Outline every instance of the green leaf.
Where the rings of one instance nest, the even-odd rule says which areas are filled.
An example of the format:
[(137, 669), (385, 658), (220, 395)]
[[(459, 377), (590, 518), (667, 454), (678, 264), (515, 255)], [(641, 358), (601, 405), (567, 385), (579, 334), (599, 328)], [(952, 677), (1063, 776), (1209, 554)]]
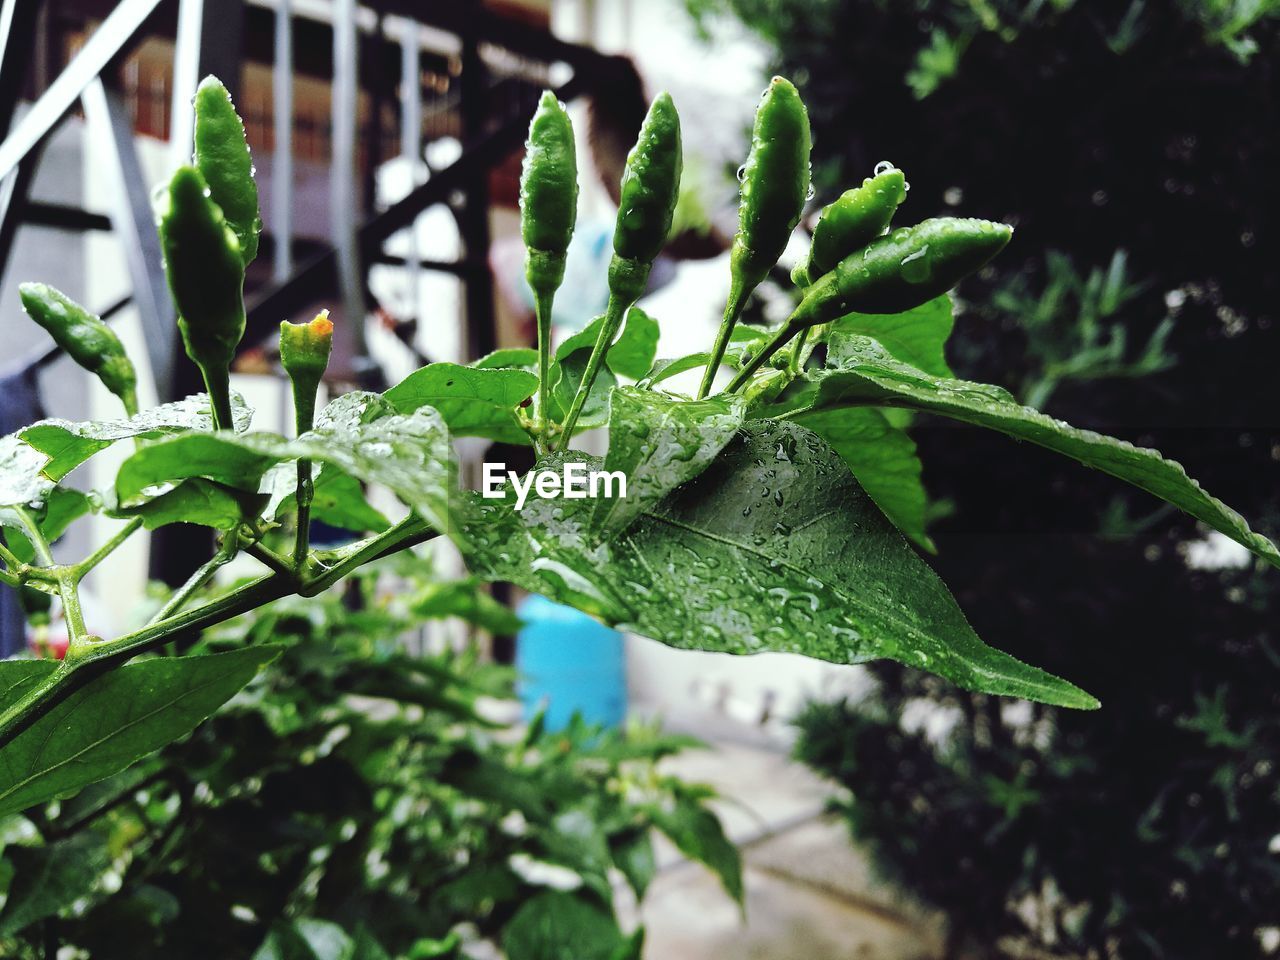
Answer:
[(188, 523), (224, 530), (234, 529), (244, 522), (258, 518), (268, 499), (266, 495), (241, 490), (201, 477), (192, 477), (181, 481), (168, 491), (130, 506), (113, 506), (106, 511), (111, 515), (123, 518), (140, 517), (148, 530), (175, 523)]
[[(659, 334), (659, 324), (641, 309), (633, 305), (628, 312), (624, 328), (606, 354), (605, 365), (616, 374), (637, 380), (646, 375), (653, 365)], [(559, 345), (554, 356), (555, 361), (562, 361), (578, 352), (585, 351), (589, 354), (598, 337), (604, 317), (596, 317), (582, 330), (569, 337)]]
[(416, 615), (426, 618), (458, 617), (496, 635), (510, 635), (519, 631), (524, 623), (510, 609), (492, 597), (481, 588), (480, 581), (474, 578), (449, 582), (427, 584), (411, 603), (410, 608)]
[(529, 436), (519, 425), (514, 410), (537, 390), (537, 376), (524, 370), (476, 368), (449, 363), (433, 363), (416, 371), (384, 394), (400, 413), (409, 413), (427, 405), (438, 410), (454, 435), (485, 437), (499, 442), (517, 444), (531, 442)]
[[(51, 543), (57, 540), (73, 522), (91, 511), (93, 502), (84, 494), (71, 488), (55, 487), (49, 493), (42, 507), (32, 512), (38, 527), (46, 540)], [(11, 508), (0, 507), (0, 527), (8, 528), (4, 539), (20, 561), (31, 563), (35, 557), (35, 551), (25, 532), (25, 527)]]
[(15, 435), (8, 435), (0, 439), (0, 506), (9, 506), (42, 503), (54, 487), (53, 482), (41, 472), (48, 458)]
[[(49, 459), (42, 468), (46, 478), (60, 480), (93, 455), (120, 440), (133, 438), (150, 439), (191, 431), (210, 431), (214, 430), (207, 394), (197, 394), (179, 401), (153, 408), (129, 419), (79, 422), (54, 419), (40, 421), (20, 431), (21, 438)], [(239, 394), (233, 394), (232, 403), (237, 432), (247, 430), (253, 414)]]
[(4, 849), (4, 857), (15, 869), (0, 916), (0, 937), (10, 937), (32, 924), (69, 908), (77, 900), (90, 894), (112, 859), (105, 836), (96, 831), (86, 830), (73, 835), (62, 841), (45, 846), (10, 845)]
[(652, 838), (647, 827), (611, 839), (610, 846), (614, 864), (622, 873), (638, 899), (643, 898), (657, 870)]
[(851, 338), (840, 366), (807, 374), (807, 382), (790, 395), (789, 405), (796, 410), (833, 408), (851, 405), (895, 405), (930, 412), (995, 430), (1046, 447), (1130, 483), (1166, 501), (1241, 544), (1276, 566), (1280, 566), (1280, 552), (1270, 540), (1252, 531), (1242, 516), (1209, 494), (1176, 462), (1163, 458), (1159, 452), (1067, 424), (1018, 403), (1010, 394), (998, 387), (931, 376), (896, 360), (874, 340)]
[(868, 407), (816, 411), (792, 417), (794, 421), (819, 434), (841, 455), (860, 484), (901, 532), (929, 552), (937, 551), (925, 529), (927, 497), (922, 480), (922, 468), (914, 442), (904, 430), (891, 424), (880, 410)]
[[(531, 497), (520, 512), (508, 500), (476, 499), (468, 550), (473, 571), (488, 578), (503, 579), (577, 607), (631, 631), (677, 647), (735, 653), (791, 652), (845, 664), (886, 657), (933, 671), (967, 688), (1085, 709), (1098, 703), (1074, 686), (989, 647), (976, 636), (946, 588), (903, 539), (856, 482), (844, 462), (819, 436), (795, 424), (749, 420), (708, 469), (649, 510), (620, 536), (594, 543), (585, 530), (590, 508), (582, 501)], [(561, 458), (553, 456), (542, 465), (554, 469)]]
[(741, 858), (737, 849), (726, 837), (719, 819), (694, 797), (681, 793), (669, 806), (654, 806), (650, 812), (654, 825), (671, 839), (680, 851), (692, 860), (704, 864), (718, 876), (726, 892), (741, 905), (744, 899)]
[(711, 356), (709, 352), (701, 352), (678, 358), (656, 360), (654, 364), (642, 379), (646, 386), (653, 386), (675, 376), (688, 371), (705, 367), (710, 362)]
[[(85, 683), (19, 734), (0, 753), (0, 816), (75, 792), (83, 786), (112, 775), (186, 733), (248, 683), (260, 669), (280, 652), (277, 647), (253, 647), (225, 653), (177, 658), (155, 658), (126, 665)], [(12, 703), (34, 683), (52, 671), (32, 668), (51, 666), (47, 661), (0, 661), (0, 709)]]
[(571, 893), (552, 891), (539, 894), (525, 902), (503, 930), (502, 943), (508, 960), (612, 960), (627, 941), (611, 914), (606, 910)]
[(530, 348), (504, 348), (493, 351), (470, 365), (478, 369), (531, 369), (536, 368), (538, 361), (538, 353), (536, 349)]
[(121, 467), (115, 484), (119, 501), (127, 508), (150, 487), (199, 476), (235, 488), (257, 493), (268, 469), (280, 462), (304, 458), (334, 466), (353, 477), (386, 486), (418, 514), (442, 530), (451, 525), (453, 480), (453, 465), (449, 433), (438, 411), (425, 407), (411, 414), (386, 416), (364, 424), (328, 423), (294, 440), (263, 432), (237, 436), (225, 431), (214, 434), (191, 433), (157, 441), (134, 453)]
[(944, 348), (953, 328), (952, 302), (946, 293), (917, 307), (898, 314), (882, 315), (851, 313), (840, 318), (833, 323), (828, 334), (828, 366), (838, 366), (851, 350), (856, 353), (863, 336), (874, 338), (894, 357), (934, 376), (943, 377), (953, 376), (944, 357)]
[[(553, 364), (550, 374), (552, 383), (551, 394), (552, 415), (555, 420), (563, 422), (585, 373), (590, 351), (583, 349)], [(611, 370), (601, 367), (586, 399), (575, 428), (575, 433), (604, 426), (608, 420), (608, 397), (617, 384), (617, 379)]]
[(592, 534), (620, 531), (673, 490), (702, 472), (733, 436), (744, 420), (745, 404), (741, 397), (726, 395), (695, 401), (632, 387), (619, 387), (610, 395), (609, 444), (604, 469), (623, 472), (627, 478), (627, 496), (595, 499), (590, 525)]

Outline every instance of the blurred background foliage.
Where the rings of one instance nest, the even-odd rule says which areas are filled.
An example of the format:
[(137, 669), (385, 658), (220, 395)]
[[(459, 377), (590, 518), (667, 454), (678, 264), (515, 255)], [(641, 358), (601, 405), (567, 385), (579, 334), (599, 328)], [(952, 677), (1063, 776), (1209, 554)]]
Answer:
[[(864, 703), (813, 706), (801, 719), (800, 756), (851, 791), (843, 812), (882, 870), (949, 915), (955, 957), (1169, 958), (1270, 956), (1280, 949), (1280, 650), (1273, 624), (1278, 582), (1135, 490), (1001, 437), (921, 418), (914, 428), (934, 505), (935, 564), (981, 635), (993, 644), (1072, 679), (1101, 697), (1104, 709), (1089, 715), (987, 700), (892, 664), (877, 664), (878, 692)], [(1016, 3), (999, 0), (687, 0), (697, 24), (733, 15), (772, 47), (774, 71), (797, 79), (813, 114), (818, 203), (889, 158), (912, 182), (902, 223), (962, 209), (1017, 224), (1014, 242), (993, 267), (961, 289), (948, 360), (962, 378), (998, 383), (1060, 418), (1160, 448), (1274, 536), (1280, 476), (1278, 299), (1280, 6), (1270, 0)]]
[(409, 554), (364, 569), (348, 593), (284, 601), (201, 637), (198, 652), (216, 652), (255, 643), (283, 645), (283, 653), (254, 682), (189, 737), (64, 801), (0, 820), (0, 956), (18, 958), (61, 956), (129, 957), (282, 960), (451, 960), (500, 943), (509, 960), (570, 956), (584, 960), (637, 960), (644, 931), (624, 932), (616, 913), (612, 871), (620, 871), (635, 898), (642, 898), (657, 869), (652, 834), (659, 829), (687, 856), (712, 868), (732, 898), (742, 899), (740, 858), (706, 805), (713, 791), (661, 773), (659, 760), (699, 744), (639, 723), (607, 732), (578, 722), (551, 732), (539, 720), (517, 728), (495, 708), (514, 698), (514, 672), (470, 654), (430, 655), (416, 648), (416, 631), (426, 620), (450, 614), (508, 629), (512, 614), (466, 581), (442, 586), (425, 578), (428, 563)]

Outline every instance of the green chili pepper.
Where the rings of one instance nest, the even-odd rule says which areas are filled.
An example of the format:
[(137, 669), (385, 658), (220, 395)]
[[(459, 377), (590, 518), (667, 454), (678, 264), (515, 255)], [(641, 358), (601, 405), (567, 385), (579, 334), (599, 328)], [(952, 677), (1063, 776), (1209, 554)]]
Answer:
[(807, 111), (797, 90), (786, 78), (774, 77), (756, 112), (749, 156), (741, 172), (739, 226), (731, 251), (731, 285), (725, 312), (697, 397), (706, 396), (726, 350), (730, 336), (751, 292), (758, 286), (781, 255), (800, 218), (809, 193), (811, 136)]
[[(295, 412), (296, 433), (300, 436), (314, 427), (314, 415), (317, 392), (328, 363), (332, 346), (333, 324), (329, 319), (327, 310), (323, 310), (307, 324), (297, 324), (287, 321), (281, 322), (279, 343), (281, 362), (291, 381)], [(312, 462), (307, 459), (298, 459), (297, 466), (296, 500), (298, 512), (293, 560), (300, 570), (306, 559), (309, 543), (310, 511), (314, 496)]]
[(940, 218), (925, 221), (913, 227), (898, 229), (845, 258), (809, 288), (800, 304), (771, 340), (737, 374), (728, 389), (738, 389), (771, 356), (803, 330), (853, 312), (873, 314), (891, 314), (906, 311), (946, 292), (964, 277), (981, 268), (1007, 244), (1013, 233), (1010, 225), (975, 219)]
[(874, 176), (866, 179), (860, 187), (846, 191), (835, 201), (823, 209), (816, 224), (807, 261), (793, 271), (792, 278), (799, 286), (808, 286), (835, 267), (842, 259), (865, 246), (883, 234), (906, 195), (906, 183), (902, 171), (891, 167), (886, 170), (878, 167)]
[(178, 168), (164, 197), (159, 226), (168, 281), (179, 315), (178, 324), (188, 356), (201, 370), (213, 407), (215, 424), (222, 429), (232, 428), (229, 374), (235, 351), (244, 333), (246, 319), (243, 298), (244, 265), (236, 235), (226, 223), (220, 207), (209, 197), (204, 177), (192, 166)]
[(194, 141), (194, 164), (206, 181), (212, 200), (220, 207), (229, 226), (234, 230), (240, 245), (240, 254), (246, 266), (256, 258), (262, 226), (253, 165), (242, 120), (236, 112), (227, 88), (216, 77), (208, 76), (199, 85), (193, 102), (195, 114)]
[(43, 283), (24, 283), (18, 287), (24, 309), (31, 318), (48, 332), (59, 346), (79, 365), (97, 376), (107, 389), (121, 400), (129, 416), (138, 413), (135, 370), (115, 332), (98, 317), (54, 288)]
[(567, 251), (575, 227), (578, 193), (576, 151), (572, 125), (566, 109), (551, 92), (545, 91), (531, 122), (526, 142), (520, 189), (521, 227), (526, 250), (526, 278), (534, 294), (539, 356), (539, 390), (538, 431), (544, 442), (549, 405), (550, 328), (554, 295), (563, 280)]
[(609, 298), (601, 328), (562, 428), (565, 444), (571, 438), (573, 429), (607, 352), (628, 310), (644, 291), (653, 261), (661, 250), (670, 232), (682, 171), (682, 150), (679, 118), (670, 95), (664, 92), (653, 101), (642, 126), (637, 142), (629, 154), (621, 183), (620, 200), (614, 235), (614, 253), (608, 270)]

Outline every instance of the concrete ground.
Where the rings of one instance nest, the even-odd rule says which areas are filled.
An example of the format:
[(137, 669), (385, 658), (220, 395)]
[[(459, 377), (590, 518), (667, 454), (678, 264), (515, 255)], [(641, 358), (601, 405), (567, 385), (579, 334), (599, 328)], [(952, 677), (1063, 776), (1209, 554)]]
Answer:
[(873, 876), (865, 857), (852, 847), (843, 823), (823, 812), (833, 788), (790, 759), (781, 745), (764, 739), (717, 739), (710, 750), (689, 751), (670, 761), (670, 773), (715, 786), (723, 798), (716, 807), (730, 837), (744, 852), (745, 917), (706, 869), (686, 861), (669, 845), (659, 848), (660, 871), (642, 905), (640, 918), (647, 928), (645, 957), (657, 960), (933, 960), (940, 955), (944, 929), (940, 917), (928, 913)]

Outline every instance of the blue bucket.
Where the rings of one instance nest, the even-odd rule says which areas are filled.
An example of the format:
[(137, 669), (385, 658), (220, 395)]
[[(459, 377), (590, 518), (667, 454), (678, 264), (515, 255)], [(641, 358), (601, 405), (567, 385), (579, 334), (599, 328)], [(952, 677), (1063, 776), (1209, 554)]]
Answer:
[(547, 730), (565, 729), (575, 713), (591, 724), (616, 727), (623, 721), (626, 709), (626, 677), (622, 635), (577, 610), (533, 594), (519, 604), (518, 613), (526, 625), (519, 631), (516, 652), (516, 664), (520, 679), (518, 687), (526, 718), (530, 719), (545, 706)]

